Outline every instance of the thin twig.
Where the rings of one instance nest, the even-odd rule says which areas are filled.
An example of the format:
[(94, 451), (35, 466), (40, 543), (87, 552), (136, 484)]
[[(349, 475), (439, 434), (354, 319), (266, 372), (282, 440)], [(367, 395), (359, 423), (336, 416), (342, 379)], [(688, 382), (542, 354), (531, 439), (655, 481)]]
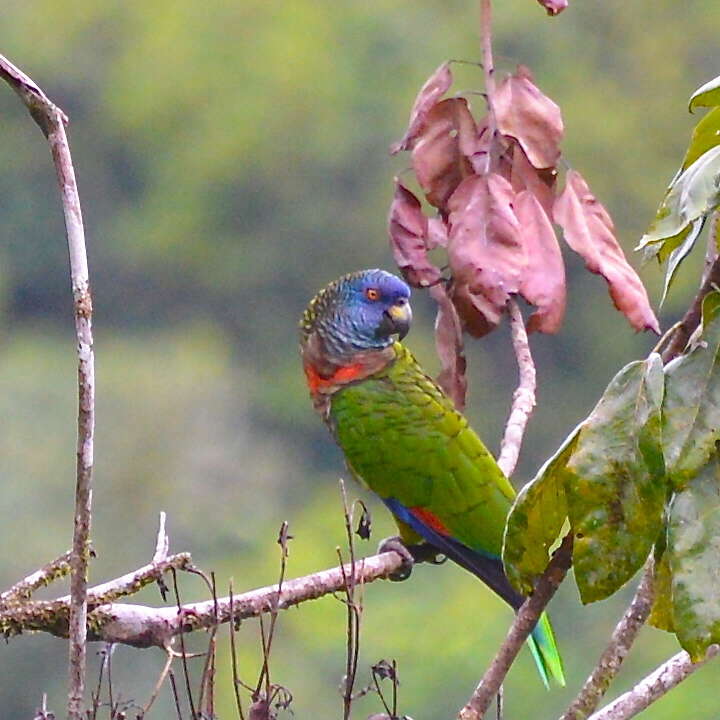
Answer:
[(718, 655), (720, 651), (720, 646), (712, 645), (707, 651), (705, 659), (696, 663), (692, 662), (689, 655), (684, 651), (679, 652), (638, 683), (633, 689), (623, 694), (607, 706), (591, 716), (589, 720), (627, 720), (641, 712), (710, 660)]
[(217, 618), (217, 603), (216, 582), (215, 573), (211, 571), (211, 592), (214, 603), (215, 623), (211, 630), (206, 657), (206, 661), (203, 670), (201, 681), (201, 691), (198, 705), (202, 711), (204, 697), (207, 697), (207, 713), (209, 718), (214, 718), (214, 688), (215, 666), (217, 639), (217, 631), (218, 627)]
[(37, 709), (35, 717), (33, 720), (54, 720), (54, 714), (47, 711), (47, 693), (43, 693), (42, 696), (41, 707)]
[(71, 551), (68, 551), (46, 565), (32, 573), (14, 585), (6, 591), (0, 593), (0, 604), (6, 601), (15, 600), (29, 599), (34, 591), (42, 587), (48, 586), (52, 582), (65, 576), (70, 572), (70, 565)]
[[(346, 664), (343, 691), (343, 720), (349, 720), (351, 713), (353, 698), (353, 692), (358, 668), (360, 629), (362, 610), (362, 602), (356, 602), (356, 560), (353, 535), (353, 509), (348, 506), (347, 494), (344, 481), (340, 478), (339, 483), (341, 494), (347, 543), (350, 559), (350, 573), (342, 573), (345, 584), (346, 626)], [(342, 567), (342, 555), (339, 547), (337, 553)]]
[(114, 648), (114, 644), (108, 644), (106, 648), (106, 654), (103, 661), (106, 663), (107, 671), (108, 694), (108, 698), (110, 709), (110, 716), (113, 717), (115, 713), (112, 672), (112, 659)]
[(533, 593), (520, 608), (501, 647), (468, 702), (458, 715), (458, 720), (478, 720), (483, 717), (498, 693), (505, 677), (525, 641), (532, 631), (543, 611), (555, 593), (571, 566), (573, 537), (569, 533), (564, 539), (537, 583)]
[(175, 679), (173, 672), (169, 669), (169, 678), (173, 695), (176, 712), (178, 720), (183, 720), (182, 715), (180, 703), (179, 696)]
[[(237, 658), (235, 636), (234, 600), (233, 585), (233, 580), (231, 579), (229, 585), (229, 611), (231, 660), (232, 667), (233, 685), (237, 709), (240, 720), (245, 720), (244, 712), (240, 695), (240, 682), (237, 664)], [(217, 601), (214, 608), (217, 621)]]
[(98, 680), (95, 692), (91, 694), (92, 702), (92, 713), (91, 720), (96, 720), (98, 708), (99, 709), (102, 684), (105, 666), (105, 660), (107, 649), (107, 647), (101, 652), (102, 656), (102, 660), (100, 664), (98, 675)]
[(652, 554), (647, 562), (638, 588), (630, 604), (612, 634), (611, 639), (596, 665), (577, 696), (562, 716), (560, 720), (583, 720), (592, 714), (620, 669), (623, 662), (649, 615), (652, 608), (654, 592), (654, 559)]
[(144, 717), (152, 706), (156, 699), (164, 682), (167, 677), (174, 659), (174, 655), (171, 651), (167, 650), (167, 656), (165, 664), (160, 674), (150, 697), (142, 709), (140, 714), (140, 718), (144, 718)]
[(183, 672), (188, 700), (190, 708), (192, 720), (196, 720), (196, 714), (194, 701), (190, 681), (189, 672), (187, 664), (187, 656), (184, 641), (184, 611), (181, 603), (177, 580), (177, 575), (174, 569), (172, 570), (173, 589), (176, 601), (177, 615), (180, 620), (180, 628), (179, 637), (181, 649), (181, 657)]
[(485, 173), (489, 173), (492, 167), (493, 142), (495, 135), (496, 124), (494, 110), (495, 83), (494, 78), (494, 66), (492, 50), (492, 11), (491, 0), (480, 0), (480, 35), (482, 62), (485, 82), (485, 88), (488, 111), (487, 119), (490, 142), (487, 153)]
[(511, 476), (516, 466), (521, 448), (526, 427), (536, 403), (535, 395), (536, 389), (536, 370), (530, 350), (527, 333), (522, 315), (516, 301), (511, 298), (508, 302), (507, 308), (510, 320), (513, 346), (517, 360), (519, 373), (519, 384), (513, 395), (512, 407), (506, 425), (500, 453), (498, 460), (498, 464), (507, 477)]
[[(288, 548), (288, 542), (290, 538), (288, 521), (283, 521), (279, 530), (277, 542), (281, 549), (280, 569), (277, 594), (274, 602), (270, 608), (270, 622), (267, 635), (265, 633), (262, 614), (260, 617), (260, 625), (263, 654), (263, 664), (252, 700), (257, 701), (260, 697), (260, 690), (264, 681), (265, 687), (265, 698), (270, 704), (271, 694), (271, 687), (269, 662), (278, 614), (279, 599), (282, 593), (287, 568)], [(217, 600), (215, 606), (215, 618), (217, 623)]]

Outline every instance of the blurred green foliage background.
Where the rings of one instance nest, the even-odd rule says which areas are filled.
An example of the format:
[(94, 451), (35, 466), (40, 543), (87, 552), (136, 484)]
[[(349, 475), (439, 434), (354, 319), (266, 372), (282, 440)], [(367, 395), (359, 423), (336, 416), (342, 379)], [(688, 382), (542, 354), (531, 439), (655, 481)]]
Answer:
[[(296, 319), (316, 289), (342, 272), (372, 266), (392, 267), (384, 225), (394, 177), (408, 159), (388, 157), (387, 146), (402, 134), (414, 95), (429, 73), (445, 58), (478, 59), (476, 4), (458, 0), (315, 2), (141, 0), (4, 0), (0, 51), (27, 71), (71, 116), (70, 134), (87, 227), (94, 294), (98, 393), (92, 579), (96, 582), (140, 566), (151, 557), (158, 511), (167, 510), (173, 550), (191, 550), (197, 565), (216, 572), (221, 591), (233, 576), (236, 591), (274, 582), (278, 567), (277, 528), (287, 518), (292, 532), (290, 576), (333, 565), (344, 534), (337, 482), (344, 466), (305, 396), (296, 350)], [(540, 87), (561, 105), (567, 129), (564, 152), (612, 213), (626, 252), (636, 244), (679, 161), (694, 121), (684, 109), (687, 96), (718, 72), (717, 30), (720, 14), (715, 0), (574, 1), (564, 14), (551, 20), (533, 0), (495, 2), (495, 50), (500, 71), (529, 64)], [(64, 231), (49, 153), (41, 135), (9, 89), (0, 89), (0, 476), (0, 588), (70, 547), (74, 482), (75, 356)], [(401, 671), (400, 708), (416, 719), (455, 717), (504, 634), (511, 613), (472, 578), (454, 567), (420, 567), (406, 584), (377, 583), (366, 589), (360, 684), (379, 658), (396, 658)], [(541, 389), (515, 484), (522, 484), (589, 410), (619, 366), (649, 351), (655, 339), (636, 335), (610, 305), (604, 284), (570, 257), (568, 322), (558, 337), (533, 337)], [(343, 605), (331, 597), (281, 615), (272, 677), (293, 691), (295, 718), (339, 717), (345, 641)], [(507, 718), (554, 718), (588, 672), (633, 589), (591, 608), (580, 608), (573, 582), (567, 582), (552, 607), (571, 689), (545, 693), (525, 652), (505, 684)], [(59, 717), (65, 703), (66, 643), (45, 635), (14, 639), (0, 649), (0, 706), (4, 720), (30, 719), (44, 691)], [(491, 448), (497, 449), (517, 373), (506, 330), (470, 345), (468, 414)], [(706, 668), (646, 713), (655, 720), (676, 718), (691, 705), (693, 719), (718, 717), (717, 669)], [(113, 661), (115, 691), (144, 703), (162, 665), (162, 652), (118, 648)], [(647, 628), (616, 686), (621, 691), (676, 649), (673, 638)], [(431, 370), (437, 367), (432, 345), (432, 306), (419, 295), (410, 346)], [(665, 328), (682, 312), (693, 292), (701, 258), (687, 262), (661, 318)], [(247, 621), (240, 630), (242, 677), (253, 682), (259, 663), (258, 624)], [(235, 718), (224, 633), (218, 707), (221, 718)], [(383, 510), (374, 501), (374, 534), (364, 553), (393, 529)], [(460, 66), (456, 88), (481, 89), (480, 69)], [(166, 690), (150, 717), (175, 718)], [(657, 299), (662, 273), (650, 266), (642, 274)], [(185, 599), (207, 597), (198, 580), (183, 581)], [(357, 703), (358, 719), (381, 708), (371, 695)], [(159, 604), (155, 589), (141, 598)], [(96, 677), (95, 645), (90, 678)]]

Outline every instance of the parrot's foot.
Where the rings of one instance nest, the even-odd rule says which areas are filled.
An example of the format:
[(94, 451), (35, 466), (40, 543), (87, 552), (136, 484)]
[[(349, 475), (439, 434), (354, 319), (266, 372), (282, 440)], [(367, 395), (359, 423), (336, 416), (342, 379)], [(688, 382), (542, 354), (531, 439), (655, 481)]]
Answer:
[(445, 559), (434, 546), (428, 543), (410, 544), (405, 544), (400, 536), (392, 536), (382, 540), (378, 547), (378, 553), (395, 552), (402, 558), (402, 565), (397, 571), (388, 576), (391, 581), (403, 581), (410, 577), (414, 564), (421, 562), (430, 562), (434, 564), (442, 563)]

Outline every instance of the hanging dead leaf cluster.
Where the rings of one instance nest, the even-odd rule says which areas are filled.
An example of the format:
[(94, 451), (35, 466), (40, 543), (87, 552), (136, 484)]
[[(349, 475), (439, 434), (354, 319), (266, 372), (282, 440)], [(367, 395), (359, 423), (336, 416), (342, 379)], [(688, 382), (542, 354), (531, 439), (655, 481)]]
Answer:
[[(436, 215), (426, 216), (419, 198), (398, 178), (389, 216), (389, 233), (395, 260), (409, 283), (418, 288), (437, 287), (434, 296), (440, 306), (436, 337), (446, 377), (453, 376), (454, 339), (461, 329), (479, 338), (497, 327), (511, 295), (520, 295), (537, 309), (528, 321), (528, 330), (555, 334), (560, 329), (567, 305), (564, 264), (553, 224), (561, 226), (566, 243), (584, 259), (587, 269), (606, 278), (613, 302), (636, 330), (660, 330), (644, 288), (617, 241), (611, 217), (576, 170), (567, 171), (563, 190), (557, 186), (564, 127), (559, 107), (536, 86), (528, 69), (521, 66), (501, 82), (488, 100), (486, 113), (476, 121), (466, 97), (443, 98), (454, 82), (449, 63), (445, 62), (432, 74), (420, 91), (413, 106), (406, 134), (390, 148), (392, 154), (408, 150), (417, 183)], [(445, 248), (450, 277), (446, 278), (428, 253), (438, 247)], [(444, 386), (454, 398), (459, 392), (458, 381)], [(441, 302), (445, 293), (451, 302)]]

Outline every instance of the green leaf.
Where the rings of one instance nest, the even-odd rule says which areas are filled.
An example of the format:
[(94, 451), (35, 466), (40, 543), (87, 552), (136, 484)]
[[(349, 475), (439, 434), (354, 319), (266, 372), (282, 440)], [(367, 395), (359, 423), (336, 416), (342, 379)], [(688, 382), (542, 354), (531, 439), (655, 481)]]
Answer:
[(709, 645), (720, 641), (720, 463), (716, 454), (699, 472), (675, 497), (670, 510), (668, 534), (668, 549), (670, 568), (672, 572), (673, 623), (680, 643), (695, 662), (702, 659)]
[(672, 576), (669, 563), (669, 556), (667, 552), (663, 552), (661, 556), (657, 557), (657, 552), (653, 583), (654, 598), (648, 622), (654, 627), (669, 632), (675, 632), (673, 620), (672, 587)]
[[(695, 220), (691, 225), (687, 227), (684, 233), (684, 238), (678, 246), (672, 249), (669, 255), (668, 265), (666, 271), (664, 287), (660, 305), (662, 307), (677, 270), (694, 245), (704, 225), (705, 217), (702, 217)], [(664, 260), (663, 253), (667, 250), (669, 239), (663, 245), (658, 254), (661, 262)]]
[(690, 143), (681, 167), (682, 171), (688, 167), (709, 150), (720, 144), (720, 108), (714, 108), (703, 117), (694, 128)]
[(573, 560), (577, 585), (584, 603), (600, 600), (612, 594), (628, 580), (646, 560), (661, 530), (666, 493), (664, 462), (662, 454), (660, 410), (663, 396), (663, 375), (660, 357), (654, 353), (645, 361), (633, 362), (621, 370), (611, 382), (597, 406), (582, 426), (574, 453), (568, 462), (565, 475), (568, 511), (575, 538)]
[(720, 292), (714, 291), (707, 294), (703, 299), (701, 307), (701, 325), (703, 332), (710, 325), (720, 312)]
[(564, 486), (564, 474), (567, 462), (575, 447), (580, 429), (579, 425), (569, 435), (558, 450), (542, 467), (534, 479), (522, 488), (511, 509), (506, 525), (503, 549), (503, 560), (507, 576), (515, 588), (526, 595), (532, 590), (536, 579), (545, 569), (550, 559), (550, 549), (558, 538), (567, 516), (567, 510)]
[(671, 182), (648, 230), (642, 238), (635, 250), (646, 249), (645, 260), (655, 256), (662, 262), (669, 256), (671, 260), (666, 275), (664, 299), (677, 269), (692, 248), (701, 231), (704, 220), (718, 205), (718, 182), (720, 175), (720, 107), (712, 110), (696, 126), (681, 168)]
[(703, 327), (699, 342), (695, 343), (691, 350), (670, 363), (665, 368), (666, 382), (665, 398), (663, 406), (663, 442), (669, 478), (676, 488), (682, 488), (708, 461), (720, 436), (720, 370), (718, 366), (718, 355), (720, 351), (720, 293), (712, 292), (703, 301)]
[(696, 90), (692, 95), (689, 102), (689, 111), (691, 112), (697, 107), (710, 107), (720, 105), (720, 75), (712, 80), (706, 83)]
[(635, 250), (639, 250), (653, 244), (676, 240), (683, 239), (690, 230), (688, 221), (681, 215), (679, 202), (680, 190), (675, 184), (679, 176), (679, 174), (670, 185), (664, 197), (648, 230), (641, 239)]
[(644, 244), (640, 244), (634, 249), (643, 251), (642, 263), (645, 263), (652, 259), (656, 258), (661, 265), (672, 253), (676, 249), (681, 246), (692, 229), (692, 225), (688, 225), (676, 235), (664, 239), (656, 240), (651, 240)]
[(691, 222), (716, 208), (718, 199), (718, 176), (720, 172), (720, 146), (715, 146), (701, 156), (686, 169), (678, 178), (675, 184), (680, 188), (679, 205), (681, 215), (687, 222)]

